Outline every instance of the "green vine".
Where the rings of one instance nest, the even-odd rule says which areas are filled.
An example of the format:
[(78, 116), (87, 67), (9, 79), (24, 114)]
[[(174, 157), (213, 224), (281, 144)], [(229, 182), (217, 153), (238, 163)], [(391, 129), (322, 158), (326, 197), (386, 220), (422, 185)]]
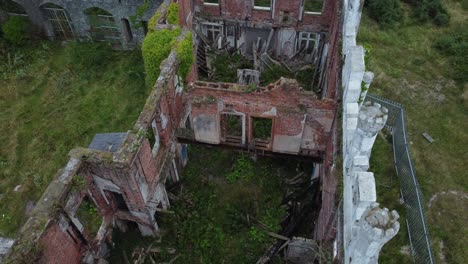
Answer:
[(177, 56), (180, 61), (180, 62), (178, 70), (179, 75), (185, 80), (187, 76), (194, 61), (193, 56), (193, 43), (192, 34), (190, 31), (178, 45), (177, 48)]

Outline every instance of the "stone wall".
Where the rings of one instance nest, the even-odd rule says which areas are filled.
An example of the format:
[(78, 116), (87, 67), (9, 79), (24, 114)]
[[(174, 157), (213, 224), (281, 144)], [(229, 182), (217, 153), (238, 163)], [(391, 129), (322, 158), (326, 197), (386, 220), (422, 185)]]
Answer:
[[(142, 13), (141, 17), (137, 17), (134, 23), (132, 23), (132, 16), (136, 16), (138, 11), (138, 7), (143, 5), (144, 0), (138, 0), (134, 1), (128, 0), (96, 0), (92, 1), (82, 0), (43, 0), (39, 1), (33, 0), (13, 0), (25, 8), (29, 18), (33, 24), (42, 29), (45, 34), (51, 38), (55, 38), (53, 29), (48, 17), (44, 9), (44, 5), (49, 4), (54, 4), (64, 9), (67, 13), (71, 21), (75, 38), (82, 39), (91, 39), (89, 19), (85, 13), (87, 9), (95, 7), (100, 8), (112, 14), (118, 29), (118, 34), (122, 45), (121, 48), (128, 49), (132, 48), (143, 40), (145, 36), (144, 28), (141, 21), (148, 21), (163, 1), (161, 0), (149, 1), (149, 7)], [(129, 22), (131, 39), (127, 39), (126, 34), (126, 27), (123, 18)]]
[(384, 126), (387, 119), (388, 110), (378, 104), (363, 103), (368, 88), (372, 79), (373, 74), (365, 71), (365, 65), (364, 61), (365, 51), (363, 47), (356, 45), (356, 40), (363, 2), (359, 0), (346, 0), (344, 7), (343, 44), (343, 53), (345, 57), (345, 63), (342, 70), (343, 96), (343, 135), (342, 139), (343, 157), (343, 187), (344, 253), (344, 263), (377, 263), (379, 253), (384, 244), (396, 235), (399, 229), (398, 215), (395, 211), (389, 212), (387, 208), (381, 209), (377, 202), (376, 185), (373, 173), (368, 171), (371, 151), (378, 133)]

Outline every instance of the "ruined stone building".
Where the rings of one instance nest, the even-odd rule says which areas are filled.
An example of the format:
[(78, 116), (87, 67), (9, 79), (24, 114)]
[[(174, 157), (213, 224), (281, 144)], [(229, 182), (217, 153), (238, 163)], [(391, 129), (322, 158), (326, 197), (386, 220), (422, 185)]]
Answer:
[[(351, 167), (358, 166), (363, 174), (367, 173), (370, 151), (366, 154), (351, 152), (340, 144), (349, 144), (356, 149), (372, 147), (373, 140), (366, 140), (366, 133), (355, 142), (353, 136), (357, 126), (362, 83), (365, 76), (363, 49), (355, 44), (362, 3), (357, 0), (179, 0), (180, 42), (192, 34), (194, 63), (185, 81), (178, 71), (181, 61), (176, 46), (161, 66), (161, 73), (134, 127), (128, 132), (96, 135), (89, 147), (71, 150), (69, 163), (58, 173), (41, 198), (6, 258), (6, 263), (29, 260), (39, 263), (92, 263), (107, 256), (109, 247), (107, 239), (113, 227), (124, 229), (136, 225), (144, 236), (155, 235), (159, 231), (158, 215), (171, 206), (165, 187), (180, 180), (181, 172), (188, 161), (186, 143), (195, 143), (237, 149), (254, 154), (301, 158), (315, 162), (315, 176), (319, 183), (319, 198), (317, 218), (309, 223), (315, 227), (310, 239), (334, 245), (334, 257), (348, 263), (372, 263), (384, 242), (393, 237), (390, 232), (378, 242), (360, 232), (355, 239), (345, 226), (360, 225), (374, 233), (373, 224), (365, 215), (376, 214), (375, 195), (369, 198), (360, 183), (375, 191), (374, 179), (367, 174), (349, 184), (346, 180), (343, 195), (337, 186), (341, 180), (342, 163), (344, 177), (348, 176)], [(83, 12), (87, 8), (99, 7), (112, 14), (119, 42), (130, 45), (144, 36), (144, 28), (135, 29), (128, 24), (129, 17), (143, 1), (84, 0), (62, 1), (18, 1), (32, 20), (45, 27), (51, 36), (67, 39), (71, 31), (74, 36), (93, 36)], [(210, 73), (209, 50), (226, 50), (239, 53), (253, 61), (253, 69), (239, 69), (239, 83), (214, 82), (200, 77)], [(304, 89), (302, 84), (293, 79), (281, 78), (265, 86), (257, 84), (263, 70), (280, 64), (294, 70), (309, 65), (314, 69), (310, 79), (313, 89)], [(77, 212), (83, 202), (95, 204), (102, 221), (100, 228), (94, 233), (83, 225)], [(56, 29), (52, 18), (46, 16), (51, 9), (61, 13), (69, 22), (69, 29)], [(150, 0), (150, 6), (139, 19), (140, 23), (146, 21), (161, 2)], [(356, 204), (345, 208), (345, 217), (340, 217), (342, 197)], [(158, 23), (153, 30), (169, 29), (175, 26)], [(360, 211), (351, 220), (346, 215), (354, 208)], [(163, 19), (166, 11), (166, 2), (158, 11)], [(62, 8), (50, 8), (43, 5), (50, 2)], [(360, 254), (354, 261), (350, 248)], [(261, 124), (263, 133), (257, 132), (257, 124)], [(240, 124), (233, 128), (228, 125), (233, 122)], [(361, 216), (366, 219), (364, 224), (359, 221)], [(347, 193), (350, 187), (356, 194)]]
[(128, 49), (132, 48), (138, 43), (142, 41), (148, 30), (148, 20), (155, 12), (162, 2), (162, 0), (147, 1), (143, 0), (97, 0), (91, 1), (81, 0), (77, 1), (65, 0), (2, 0), (2, 4), (0, 7), (0, 20), (5, 19), (9, 16), (20, 16), (27, 17), (36, 28), (51, 39), (66, 40), (83, 40), (104, 41), (112, 43), (117, 48), (121, 48)]

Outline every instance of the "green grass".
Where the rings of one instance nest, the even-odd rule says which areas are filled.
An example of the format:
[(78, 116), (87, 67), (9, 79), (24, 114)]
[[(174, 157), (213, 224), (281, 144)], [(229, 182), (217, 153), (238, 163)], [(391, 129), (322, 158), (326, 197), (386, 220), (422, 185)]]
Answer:
[[(26, 221), (25, 208), (27, 201), (37, 201), (58, 170), (66, 164), (68, 152), (75, 147), (88, 145), (96, 133), (126, 131), (131, 129), (147, 96), (148, 91), (144, 83), (143, 64), (140, 51), (128, 52), (114, 52), (109, 47), (90, 44), (68, 44), (62, 48), (59, 43), (44, 42), (32, 44), (26, 48), (14, 50), (0, 48), (0, 142), (0, 193), (4, 195), (0, 199), (0, 236), (14, 236), (18, 229)], [(18, 185), (22, 185), (17, 193), (12, 190)]]
[[(443, 55), (434, 48), (434, 44), (441, 36), (453, 33), (460, 26), (467, 28), (467, 9), (462, 7), (462, 1), (444, 1), (451, 14), (451, 25), (447, 27), (437, 27), (431, 24), (418, 24), (407, 17), (401, 27), (382, 31), (377, 24), (364, 15), (357, 41), (370, 49), (369, 63), (366, 67), (375, 73), (376, 77), (370, 91), (405, 105), (409, 143), (416, 169), (417, 175), (424, 197), (423, 201), (426, 205), (432, 195), (444, 191), (452, 190), (468, 193), (468, 179), (466, 169), (468, 135), (467, 130), (468, 87), (466, 83), (453, 81), (452, 58)], [(434, 251), (438, 262), (443, 253), (448, 263), (463, 263), (468, 257), (466, 249), (468, 229), (462, 227), (467, 218), (466, 200), (460, 199), (454, 205), (444, 199), (431, 208), (426, 208)], [(403, 244), (391, 243), (383, 249), (382, 255), (397, 253), (397, 248), (407, 243), (402, 241)], [(436, 141), (430, 145), (421, 135), (424, 131), (429, 133)], [(387, 159), (373, 159), (374, 166), (385, 166)], [(442, 253), (438, 248), (441, 241), (445, 247)], [(399, 263), (389, 259), (383, 263)], [(377, 196), (385, 196), (381, 190)], [(397, 199), (395, 190), (392, 199)], [(403, 215), (404, 211), (400, 208), (399, 213)], [(405, 9), (408, 14), (408, 8), (405, 4)], [(460, 223), (457, 229), (455, 223)]]
[(405, 208), (400, 202), (399, 197), (399, 180), (396, 174), (393, 164), (393, 154), (392, 150), (391, 137), (384, 137), (379, 135), (373, 147), (370, 163), (370, 169), (374, 174), (376, 181), (377, 201), (384, 207), (397, 211), (400, 215), (399, 224), (400, 222), (400, 230), (396, 236), (384, 246), (379, 257), (379, 263), (393, 263), (397, 264), (404, 263), (411, 263), (413, 258), (408, 254), (402, 254), (401, 250), (404, 246), (409, 247), (410, 244), (406, 225)]

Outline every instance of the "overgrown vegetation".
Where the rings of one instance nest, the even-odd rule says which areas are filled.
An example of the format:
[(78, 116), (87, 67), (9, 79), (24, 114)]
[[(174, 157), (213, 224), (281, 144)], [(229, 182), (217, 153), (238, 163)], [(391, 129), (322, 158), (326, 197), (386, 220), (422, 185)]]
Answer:
[(95, 237), (100, 227), (102, 222), (102, 218), (98, 213), (97, 209), (94, 204), (90, 201), (88, 197), (85, 197), (82, 201), (76, 213), (76, 216), (83, 225), (87, 233), (93, 238)]
[(384, 28), (394, 27), (396, 25), (404, 22), (406, 16), (415, 18), (419, 23), (424, 22), (431, 22), (438, 26), (447, 26), (450, 20), (450, 16), (447, 10), (444, 6), (441, 0), (404, 0), (405, 3), (410, 5), (414, 8), (408, 9), (402, 9), (400, 0), (370, 0), (365, 2), (369, 17), (373, 18), (376, 21)]
[(178, 43), (177, 50), (177, 55), (180, 61), (180, 62), (178, 70), (178, 74), (185, 80), (187, 76), (194, 61), (193, 56), (193, 43), (192, 34), (190, 31), (184, 38), (181, 42)]
[(403, 16), (403, 11), (400, 5), (400, 0), (370, 0), (365, 2), (369, 16), (375, 20), (383, 27), (390, 27), (394, 26), (402, 20)]
[(168, 24), (177, 25), (179, 24), (179, 20), (178, 13), (179, 7), (177, 3), (171, 3), (168, 7), (166, 15), (166, 20)]
[(230, 54), (224, 51), (217, 53), (212, 52), (208, 54), (209, 59), (208, 60), (211, 66), (212, 71), (212, 75), (208, 79), (214, 82), (218, 82), (237, 83), (237, 69), (252, 69), (254, 64), (241, 55), (236, 53), (234, 54)]
[(272, 131), (272, 119), (266, 118), (261, 118), (253, 117), (252, 125), (253, 127), (253, 136), (255, 139), (270, 140)]
[(152, 87), (155, 83), (157, 79), (160, 74), (160, 65), (163, 60), (167, 58), (170, 53), (173, 46), (176, 38), (180, 35), (180, 29), (168, 30), (170, 29), (162, 29), (164, 30), (155, 31), (148, 33), (143, 42), (142, 49), (146, 74), (146, 82), (147, 86)]
[(450, 20), (450, 16), (447, 10), (444, 6), (441, 0), (409, 0), (408, 2), (414, 6), (415, 10), (414, 15), (419, 21), (424, 22), (430, 21), (439, 26), (443, 26), (448, 24)]
[(30, 32), (28, 30), (31, 26), (28, 19), (24, 17), (20, 16), (10, 16), (7, 21), (3, 23), (2, 28), (1, 28), (5, 39), (11, 44), (15, 46), (19, 46), (23, 45), (28, 42)]
[(464, 83), (468, 82), (468, 32), (466, 28), (467, 23), (461, 24), (454, 25), (454, 29), (450, 32), (441, 35), (435, 42), (434, 47), (443, 55), (449, 59), (449, 63), (451, 71), (451, 77), (455, 80), (459, 82)]
[(26, 220), (26, 205), (38, 199), (58, 170), (66, 164), (68, 152), (75, 147), (80, 146), (86, 147), (91, 141), (95, 133), (126, 131), (132, 127), (147, 96), (147, 90), (144, 83), (144, 70), (140, 51), (126, 52), (117, 52), (104, 45), (69, 43), (64, 46), (53, 42), (29, 43), (28, 47), (14, 48), (8, 45), (0, 45), (0, 206), (0, 236), (14, 236), (17, 230)]
[[(161, 228), (161, 242), (147, 242), (141, 247), (146, 248), (150, 245), (163, 250), (154, 261), (159, 262), (167, 262), (179, 254), (174, 263), (254, 263), (263, 255), (270, 244), (274, 239), (266, 234), (266, 231), (279, 232), (281, 219), (286, 215), (286, 208), (281, 205), (284, 193), (282, 180), (287, 177), (296, 175), (297, 162), (260, 158), (255, 163), (247, 156), (224, 150), (202, 148), (195, 146), (189, 146), (189, 154), (190, 160), (181, 177), (183, 186), (182, 192), (177, 193), (175, 189), (169, 190), (177, 195), (177, 200), (172, 202), (171, 213), (157, 213), (158, 222)], [(111, 255), (113, 260), (122, 259), (122, 252), (131, 257), (134, 245), (124, 248), (117, 244)], [(171, 253), (167, 249), (172, 249), (176, 251)], [(139, 241), (135, 236), (134, 241)]]
[[(467, 28), (468, 2), (461, 0), (452, 0), (443, 2), (451, 17), (450, 24), (446, 27), (436, 27), (432, 24), (422, 23), (414, 17), (408, 17), (400, 27), (383, 30), (365, 15), (360, 28), (358, 42), (372, 48), (372, 56), (365, 68), (375, 72), (376, 77), (371, 87), (371, 92), (403, 104), (406, 110), (406, 122), (410, 147), (423, 197), (433, 248), (437, 263), (443, 256), (447, 263), (464, 263), (468, 257), (466, 247), (467, 228), (459, 228), (467, 219), (467, 201), (456, 195), (440, 197), (434, 201), (432, 207), (427, 207), (429, 199), (440, 192), (456, 191), (460, 193), (468, 193), (468, 186), (466, 168), (466, 152), (464, 147), (468, 142), (466, 127), (468, 100), (468, 89), (466, 79), (466, 68), (459, 64), (454, 65), (457, 56), (448, 54), (465, 54), (462, 50), (466, 43), (465, 37), (458, 36)], [(402, 263), (401, 259), (406, 257), (399, 251), (410, 245), (399, 236), (396, 242), (392, 241), (382, 249), (382, 263)], [(436, 141), (431, 144), (421, 136), (425, 131)], [(414, 12), (413, 7), (403, 4), (405, 11)], [(397, 201), (397, 190), (394, 190), (391, 199)], [(395, 205), (400, 214), (404, 217), (404, 210)], [(402, 226), (400, 232), (407, 232), (401, 219)], [(371, 166), (381, 159), (375, 158)], [(382, 192), (378, 190), (380, 198)]]
[(294, 74), (284, 67), (279, 65), (275, 65), (270, 68), (265, 69), (265, 70), (261, 73), (260, 84), (264, 86), (277, 81), (278, 80), (282, 77), (287, 78), (294, 78)]

